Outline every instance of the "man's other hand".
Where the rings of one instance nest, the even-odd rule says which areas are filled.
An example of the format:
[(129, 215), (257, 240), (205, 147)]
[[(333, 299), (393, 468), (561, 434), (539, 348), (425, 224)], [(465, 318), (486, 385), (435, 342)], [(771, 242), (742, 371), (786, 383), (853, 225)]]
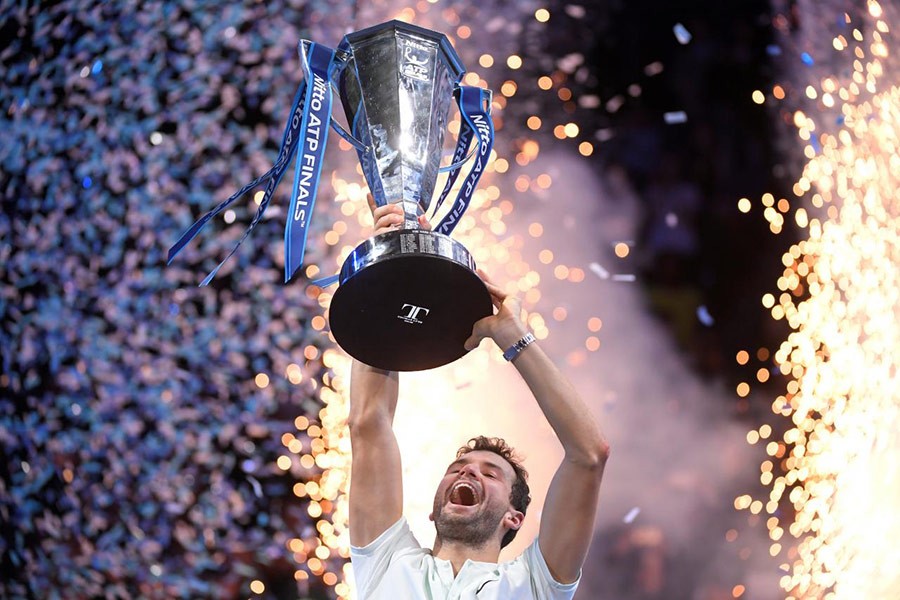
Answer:
[[(372, 210), (374, 220), (375, 235), (402, 228), (404, 220), (404, 214), (402, 206), (400, 203), (388, 204), (378, 207), (375, 206), (371, 195), (369, 195), (369, 205)], [(418, 222), (419, 228), (426, 230), (432, 230), (431, 224), (428, 221), (427, 217), (423, 214), (418, 217)]]
[(478, 273), (486, 285), (491, 297), (495, 309), (495, 313), (476, 322), (471, 336), (465, 341), (465, 349), (470, 350), (475, 349), (485, 337), (491, 338), (502, 351), (508, 348), (523, 337), (529, 331), (521, 320), (521, 301), (515, 296), (509, 295), (492, 282), (484, 271), (479, 269)]

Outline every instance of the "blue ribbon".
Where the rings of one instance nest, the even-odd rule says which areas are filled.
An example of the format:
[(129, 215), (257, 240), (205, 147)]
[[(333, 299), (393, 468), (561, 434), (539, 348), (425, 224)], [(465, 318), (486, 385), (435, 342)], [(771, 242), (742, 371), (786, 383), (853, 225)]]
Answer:
[(473, 166), (469, 172), (451, 209), (433, 231), (447, 235), (451, 233), (468, 207), (476, 185), (483, 173), (488, 161), (494, 138), (494, 132), (492, 120), (490, 116), (488, 102), (488, 92), (482, 88), (465, 86), (461, 86), (459, 103), (463, 121), (460, 136), (462, 137), (467, 127), (474, 133), (479, 145)]
[(326, 277), (314, 280), (311, 283), (316, 286), (323, 288), (329, 287), (335, 283), (337, 283), (340, 278), (340, 274), (334, 274)]
[(305, 92), (305, 80), (299, 86), (292, 105), (291, 114), (284, 132), (281, 148), (278, 157), (269, 171), (244, 186), (230, 197), (215, 208), (204, 215), (193, 224), (189, 228), (168, 251), (167, 264), (171, 264), (174, 259), (211, 219), (219, 214), (232, 203), (248, 191), (263, 182), (275, 178), (280, 178), (297, 145), (297, 134), (303, 111), (303, 103)]
[[(245, 232), (222, 262), (210, 272), (200, 285), (207, 286), (219, 270), (236, 251), (260, 221), (271, 200), (275, 190), (283, 177), (292, 158), (297, 151), (301, 137), (304, 141), (304, 152), (311, 149), (306, 129), (313, 115), (326, 125), (330, 120), (331, 89), (328, 77), (334, 51), (329, 48), (315, 44), (310, 45), (310, 60), (307, 64), (302, 42), (299, 49), (306, 68), (305, 78), (299, 85), (292, 104), (290, 115), (285, 128), (279, 153), (271, 169), (244, 186), (230, 197), (193, 223), (169, 250), (166, 264), (171, 264), (174, 259), (208, 222), (244, 194), (262, 183), (267, 182), (263, 196), (255, 215)], [(295, 204), (301, 202), (293, 197), (285, 234), (287, 250), (290, 244), (293, 266), (291, 276), (302, 261), (303, 247), (296, 253), (295, 239), (305, 246), (306, 235), (319, 178), (327, 133), (327, 126), (319, 141), (319, 148), (314, 159), (303, 159), (304, 154), (299, 155), (295, 176), (294, 194), (298, 195), (298, 185), (311, 194), (298, 235), (292, 235), (292, 218), (295, 214)], [(314, 179), (305, 179), (300, 172), (305, 160), (313, 160), (317, 167)], [(319, 95), (321, 90), (314, 85), (324, 72), (327, 85), (327, 101)], [(308, 110), (313, 98), (317, 99), (315, 111)], [(322, 105), (327, 105), (328, 113), (318, 109), (321, 100)], [(286, 281), (290, 278), (288, 274), (289, 264), (286, 255)]]
[(334, 50), (314, 43), (310, 47), (307, 68), (307, 90), (301, 133), (302, 144), (297, 156), (292, 193), (285, 230), (285, 282), (289, 281), (302, 264), (309, 226), (315, 202), (327, 140), (332, 107), (332, 91), (330, 83), (330, 70), (333, 64)]
[[(461, 162), (465, 158), (472, 141), (474, 131), (463, 118), (456, 147), (451, 160), (451, 165), (459, 165), (449, 171), (445, 185), (438, 199), (432, 212), (432, 216), (436, 214), (451, 190), (456, 181), (461, 170)], [(458, 101), (462, 115), (462, 86), (459, 92)]]

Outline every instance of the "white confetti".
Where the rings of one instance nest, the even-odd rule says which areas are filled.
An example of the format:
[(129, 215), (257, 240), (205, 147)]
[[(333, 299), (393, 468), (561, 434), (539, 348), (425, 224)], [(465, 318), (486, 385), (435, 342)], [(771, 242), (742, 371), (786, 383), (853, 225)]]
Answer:
[(594, 262), (589, 265), (590, 270), (602, 279), (609, 279), (611, 274), (598, 263)]
[(644, 72), (646, 76), (651, 77), (659, 74), (663, 72), (664, 68), (663, 62), (658, 61), (649, 64), (644, 67)]
[(663, 114), (664, 120), (667, 124), (674, 124), (683, 123), (687, 122), (687, 114), (683, 111), (670, 111)]
[(578, 19), (582, 18), (586, 15), (586, 11), (583, 6), (574, 4), (570, 4), (565, 6), (564, 10), (567, 14), (573, 18)]
[(676, 38), (680, 44), (684, 45), (688, 44), (692, 40), (692, 36), (688, 30), (680, 23), (676, 23), (673, 28), (674, 33)]
[(672, 212), (666, 213), (665, 219), (666, 225), (670, 228), (674, 228), (678, 226), (679, 220), (678, 215)]
[(623, 523), (629, 524), (633, 522), (640, 512), (640, 507), (633, 507), (625, 516), (623, 519)]
[(253, 477), (249, 477), (247, 478), (250, 483), (253, 489), (254, 493), (257, 498), (262, 498), (263, 496), (262, 489), (260, 484), (258, 480)]
[(601, 103), (599, 96), (589, 94), (579, 96), (578, 101), (578, 105), (583, 108), (590, 109), (599, 107)]
[(615, 131), (611, 128), (604, 128), (597, 131), (595, 135), (596, 139), (602, 142), (607, 141), (615, 137)]
[(605, 107), (608, 112), (613, 113), (617, 112), (619, 108), (623, 105), (625, 100), (621, 95), (617, 95), (607, 101)]

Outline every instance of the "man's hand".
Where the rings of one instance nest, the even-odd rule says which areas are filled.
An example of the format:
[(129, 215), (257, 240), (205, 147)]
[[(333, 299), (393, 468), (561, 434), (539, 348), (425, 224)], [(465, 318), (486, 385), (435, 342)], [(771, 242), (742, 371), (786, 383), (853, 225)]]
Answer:
[(501, 350), (505, 350), (523, 337), (528, 330), (521, 320), (521, 302), (517, 297), (508, 295), (490, 280), (486, 273), (479, 269), (478, 273), (486, 285), (497, 313), (482, 319), (475, 323), (472, 334), (466, 341), (464, 345), (466, 349), (470, 351), (476, 348), (485, 337), (491, 338)]
[[(373, 217), (375, 221), (375, 235), (402, 228), (404, 220), (404, 214), (402, 205), (398, 203), (392, 204), (388, 204), (378, 207), (375, 206), (373, 196), (368, 195), (370, 209), (372, 209)], [(425, 214), (418, 216), (418, 224), (421, 229), (431, 230), (432, 228)]]

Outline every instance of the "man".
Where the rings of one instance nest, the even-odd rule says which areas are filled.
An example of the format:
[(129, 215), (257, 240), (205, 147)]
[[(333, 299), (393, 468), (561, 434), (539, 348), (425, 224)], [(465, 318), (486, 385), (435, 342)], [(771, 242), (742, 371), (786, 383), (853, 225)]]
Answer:
[[(439, 484), (431, 516), (438, 534), (431, 552), (420, 547), (402, 515), (401, 458), (392, 425), (398, 394), (398, 374), (375, 369), (354, 361), (351, 376), (350, 428), (352, 448), (352, 487), (349, 500), (351, 553), (359, 600), (530, 599), (567, 599), (573, 597), (591, 540), (602, 474), (609, 452), (607, 443), (584, 402), (535, 342), (520, 319), (520, 300), (505, 294), (482, 273), (497, 312), (477, 322), (465, 347), (471, 351), (485, 338), (491, 338), (506, 354), (526, 383), (565, 450), (564, 457), (551, 482), (544, 505), (538, 537), (516, 560), (498, 564), (500, 550), (522, 525), (529, 499), (525, 473), (511, 448), (496, 438), (476, 438), (461, 449)], [(395, 204), (375, 208), (376, 234), (399, 226), (403, 219), (400, 207)]]

